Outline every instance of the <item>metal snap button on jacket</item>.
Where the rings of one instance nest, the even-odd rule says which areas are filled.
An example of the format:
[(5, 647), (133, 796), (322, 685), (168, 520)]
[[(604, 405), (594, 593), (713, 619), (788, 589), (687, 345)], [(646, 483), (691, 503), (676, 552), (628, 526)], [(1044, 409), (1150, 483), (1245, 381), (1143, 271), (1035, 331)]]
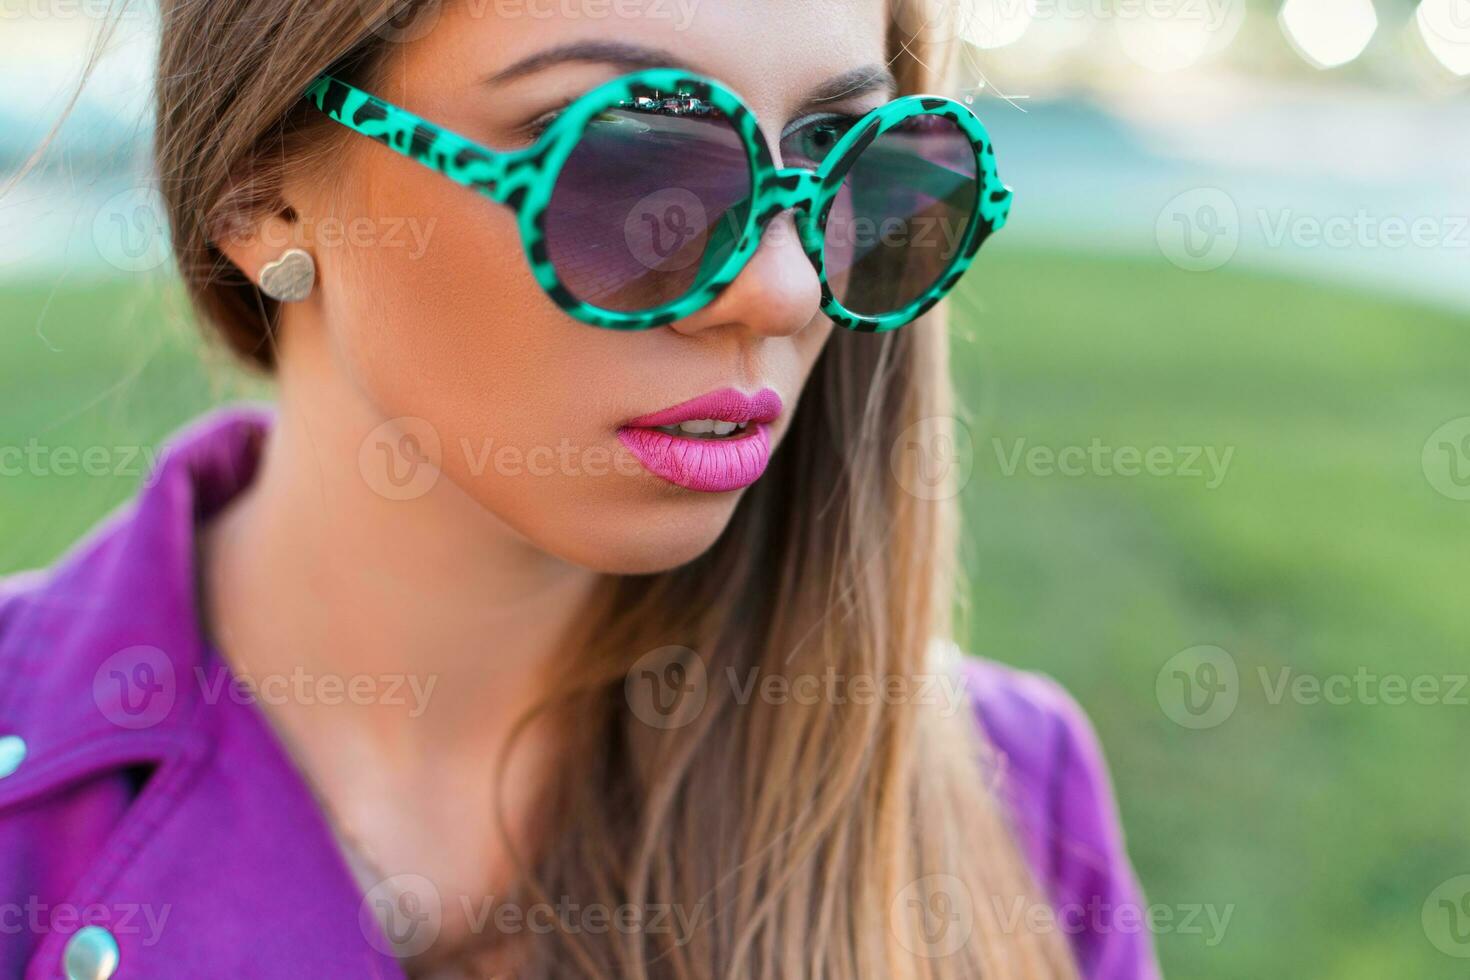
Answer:
[(0, 737), (0, 779), (8, 776), (15, 772), (26, 756), (27, 748), (25, 741), (18, 735), (5, 735)]
[(99, 926), (91, 925), (83, 928), (73, 935), (65, 947), (64, 958), (65, 973), (68, 980), (107, 980), (113, 976), (119, 965), (120, 954), (118, 945), (111, 933)]

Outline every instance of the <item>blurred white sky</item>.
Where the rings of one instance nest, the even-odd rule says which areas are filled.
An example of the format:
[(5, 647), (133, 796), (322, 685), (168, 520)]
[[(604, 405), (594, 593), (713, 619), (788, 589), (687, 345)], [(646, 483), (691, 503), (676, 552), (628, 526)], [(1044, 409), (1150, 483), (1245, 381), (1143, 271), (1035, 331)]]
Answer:
[[(1413, 4), (1380, 0), (1373, 37), (1354, 66), (1327, 72), (1310, 68), (1279, 17), (1239, 0), (1170, 0), (1210, 16), (1156, 24), (1120, 16), (1110, 0), (952, 0), (970, 4), (966, 36), (1007, 44), (994, 50), (968, 49), (974, 107), (995, 135), (1003, 175), (1019, 192), (1010, 241), (1158, 253), (1154, 227), (1162, 209), (1179, 195), (1203, 188), (1223, 189), (1241, 212), (1240, 260), (1416, 292), (1470, 307), (1470, 248), (1297, 247), (1268, 238), (1283, 217), (1323, 222), (1353, 217), (1432, 217), (1445, 226), (1470, 212), (1470, 79), (1458, 80), (1432, 57)], [(105, 274), (140, 261), (105, 243), (109, 228), (157, 226), (162, 215), (148, 215), (145, 157), (154, 36), (146, 0), (136, 0), (88, 87), (64, 141), (71, 167), (31, 181), (0, 201), (0, 278), (55, 273)], [(17, 11), (43, 11), (47, 0), (0, 0), (0, 90), (26, 95), (0, 101), (0, 159), (29, 150), (48, 129), (74, 89), (96, 22), (80, 12), (104, 5), (102, 0), (71, 0), (44, 14), (17, 16)], [(1433, 15), (1443, 42), (1464, 23), (1470, 53), (1470, 0), (1424, 0), (1424, 4), (1464, 4)], [(1297, 0), (1297, 29), (1335, 5), (1359, 0)]]
[[(1470, 0), (984, 0), (945, 0), (949, 33), (972, 41), (970, 60), (980, 66), (991, 85), (1002, 93), (1046, 97), (1079, 89), (1164, 94), (1176, 87), (1227, 89), (1237, 77), (1352, 79), (1402, 94), (1440, 100), (1470, 94)], [(0, 0), (0, 81), (8, 92), (24, 91), (29, 97), (0, 103), (0, 119), (25, 122), (25, 133), (50, 122), (73, 86), (97, 23), (97, 13), (110, 7), (109, 0)], [(138, 120), (147, 105), (147, 85), (154, 49), (154, 23), (151, 0), (125, 0), (119, 34), (84, 97), (84, 105), (119, 122)], [(1354, 61), (1348, 68), (1322, 74), (1306, 67), (1323, 61)]]
[[(0, 101), (0, 118), (17, 127), (10, 132), (20, 135), (45, 134), (76, 87), (97, 31), (97, 20), (82, 13), (16, 16), (17, 7), (5, 7), (18, 0), (0, 0), (0, 33), (0, 90), (25, 95)], [(138, 9), (120, 18), (115, 36), (83, 93), (81, 112), (84, 121), (130, 130), (146, 123), (156, 39), (153, 21), (144, 4), (134, 4)]]

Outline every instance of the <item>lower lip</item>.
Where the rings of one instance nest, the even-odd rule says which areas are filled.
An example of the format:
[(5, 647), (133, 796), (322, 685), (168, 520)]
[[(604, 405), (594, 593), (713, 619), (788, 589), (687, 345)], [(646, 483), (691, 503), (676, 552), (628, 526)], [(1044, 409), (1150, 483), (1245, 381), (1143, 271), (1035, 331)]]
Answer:
[(722, 439), (700, 439), (675, 436), (652, 428), (624, 427), (618, 431), (619, 439), (650, 472), (676, 485), (698, 492), (719, 493), (741, 489), (755, 483), (768, 467), (771, 449), (768, 424), (752, 422), (744, 437)]

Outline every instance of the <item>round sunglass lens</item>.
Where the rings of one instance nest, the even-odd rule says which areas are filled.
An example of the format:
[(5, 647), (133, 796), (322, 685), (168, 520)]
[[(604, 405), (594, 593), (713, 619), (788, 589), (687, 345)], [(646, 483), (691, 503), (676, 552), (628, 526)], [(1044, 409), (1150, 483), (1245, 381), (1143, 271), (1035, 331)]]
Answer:
[(975, 212), (978, 190), (976, 153), (968, 136), (951, 120), (935, 114), (914, 115), (876, 137), (851, 165), (833, 203), (825, 231), (824, 255), (828, 281), (836, 299), (851, 313), (876, 317), (905, 308), (942, 279), (958, 256)]
[(560, 171), (544, 219), (547, 255), (564, 287), (579, 301), (607, 311), (644, 312), (682, 298), (717, 272), (735, 248), (748, 216), (752, 195), (752, 173), (745, 144), (728, 117), (697, 97), (649, 95), (604, 112), (591, 122)]

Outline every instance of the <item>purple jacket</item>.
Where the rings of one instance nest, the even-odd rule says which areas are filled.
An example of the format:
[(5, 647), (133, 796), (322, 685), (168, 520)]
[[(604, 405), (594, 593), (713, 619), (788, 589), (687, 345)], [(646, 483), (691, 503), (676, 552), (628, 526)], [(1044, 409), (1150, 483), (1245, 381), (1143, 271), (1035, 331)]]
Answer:
[[(198, 421), (169, 444), (148, 487), (49, 570), (0, 581), (0, 977), (50, 978), (377, 977), (403, 976), (309, 787), (254, 704), (219, 693), (229, 671), (202, 637), (195, 606), (195, 527), (249, 483), (270, 415), (237, 407)], [(1143, 901), (1125, 853), (1109, 782), (1095, 735), (1078, 706), (1049, 679), (971, 660), (964, 676), (978, 717), (1004, 762), (1006, 799), (1037, 878), (1045, 885), (1087, 978), (1151, 978), (1157, 975), (1150, 935), (1139, 926)]]

